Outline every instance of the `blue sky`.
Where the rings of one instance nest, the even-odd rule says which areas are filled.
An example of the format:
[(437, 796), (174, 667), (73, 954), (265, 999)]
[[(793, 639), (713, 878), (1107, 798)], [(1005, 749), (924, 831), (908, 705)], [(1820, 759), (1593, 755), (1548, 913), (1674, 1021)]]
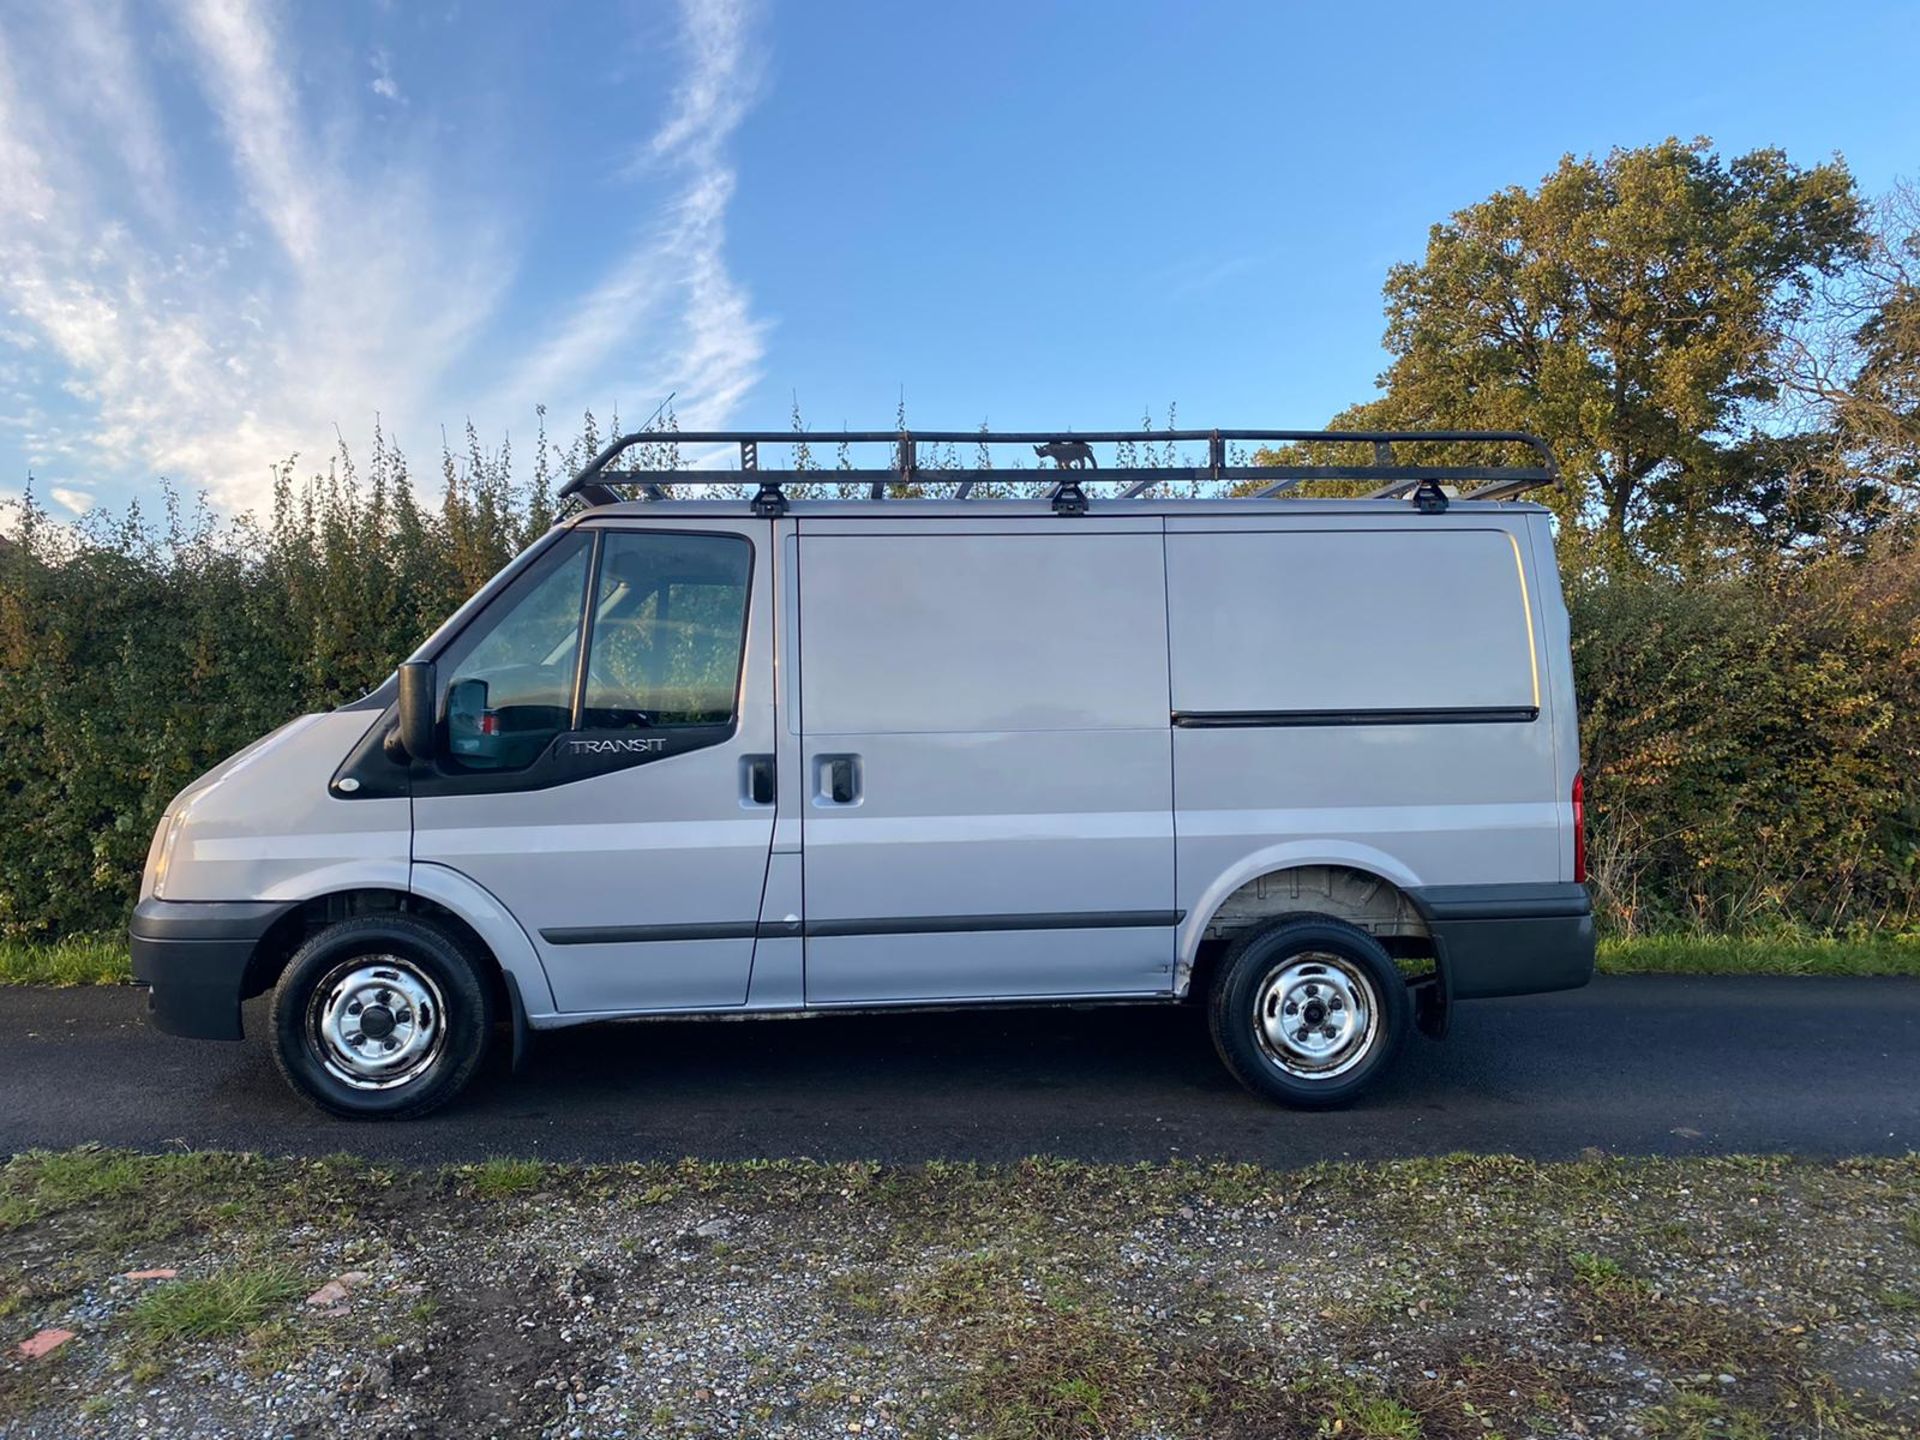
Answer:
[(1506, 183), (1533, 184), (1563, 154), (1707, 133), (1727, 152), (1778, 144), (1803, 165), (1843, 152), (1869, 194), (1920, 172), (1920, 6), (1652, 5), (904, 4), (703, 0), (616, 5), (487, 3), (276, 4), (261, 0), (9, 0), (0, 10), (0, 499), (27, 482), (68, 510), (149, 493), (161, 474), (232, 507), (259, 503), (273, 462), (297, 451), (311, 470), (341, 437), (364, 447), (377, 414), (422, 472), (469, 417), (490, 445), (509, 433), (524, 454), (538, 403), (564, 436), (583, 407), (639, 419), (670, 389), (683, 425), (784, 425), (795, 393), (815, 429), (886, 427), (902, 392), (919, 427), (1111, 428), (1173, 403), (1193, 426), (1312, 425), (1373, 391), (1386, 267), (1420, 255), (1428, 225)]

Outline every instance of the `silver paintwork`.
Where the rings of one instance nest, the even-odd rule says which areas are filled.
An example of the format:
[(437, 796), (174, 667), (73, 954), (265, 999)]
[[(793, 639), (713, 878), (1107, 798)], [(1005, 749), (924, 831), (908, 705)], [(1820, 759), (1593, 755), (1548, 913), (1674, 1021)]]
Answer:
[(1368, 974), (1344, 958), (1329, 952), (1304, 952), (1273, 972), (1257, 991), (1252, 1019), (1256, 1042), (1269, 1061), (1291, 1076), (1324, 1082), (1353, 1070), (1371, 1050), (1379, 1035), (1380, 1009), (1377, 993)]
[[(1571, 879), (1571, 780), (1579, 762), (1567, 629), (1547, 512), (1530, 504), (1456, 503), (1444, 516), (1342, 501), (1153, 501), (1066, 521), (1024, 502), (796, 502), (786, 520), (746, 520), (735, 505), (683, 501), (605, 506), (564, 525), (717, 529), (751, 537), (756, 555), (738, 734), (727, 744), (536, 793), (369, 800), (327, 794), (328, 777), (378, 715), (364, 710), (301, 718), (187, 787), (156, 835), (146, 888), (165, 857), (167, 900), (309, 899), (354, 889), (430, 898), (470, 923), (515, 982), (536, 1027), (614, 1015), (1185, 993), (1199, 943), (1217, 914), (1246, 914), (1246, 888), (1279, 871), (1345, 872), (1398, 887)], [(1194, 731), (1168, 727), (1170, 710), (1535, 703), (1537, 723)], [(815, 920), (1112, 910), (1185, 911), (1179, 928), (799, 938), (780, 926), (789, 913)], [(758, 921), (766, 937), (558, 948), (539, 939), (542, 928)], [(855, 756), (861, 783), (856, 805), (823, 803), (816, 762), (823, 755)], [(770, 752), (779, 760), (776, 805), (741, 805), (740, 759)], [(475, 614), (527, 563), (523, 557), (461, 609)]]
[[(408, 884), (409, 806), (405, 798), (348, 800), (330, 795), (327, 782), (341, 761), (380, 716), (366, 711), (338, 711), (298, 718), (193, 782), (170, 805), (156, 848), (169, 850), (158, 898), (171, 901), (232, 900), (297, 900), (352, 889), (382, 888), (405, 892)], [(150, 859), (148, 882), (156, 880), (157, 862)]]
[(1182, 530), (1166, 536), (1174, 711), (1234, 711), (1538, 705), (1539, 688), (1517, 541), (1507, 530), (1450, 525), (1382, 531), (1280, 529), (1271, 526), (1212, 531)]
[(446, 1028), (442, 995), (430, 976), (399, 956), (360, 956), (338, 967), (315, 988), (309, 1003), (307, 1030), (312, 1051), (328, 1073), (354, 1089), (371, 1091), (390, 1090), (417, 1080), (433, 1066), (445, 1047)]
[[(1530, 724), (1375, 725), (1316, 728), (1173, 730), (1172, 743), (1178, 802), (1178, 905), (1187, 915), (1179, 936), (1175, 991), (1186, 993), (1205, 928), (1234, 893), (1261, 876), (1300, 867), (1333, 867), (1379, 877), (1398, 886), (1570, 880), (1569, 809), (1572, 710), (1564, 612), (1551, 563), (1542, 582), (1532, 513), (1455, 506), (1443, 516), (1248, 518), (1236, 528), (1191, 515), (1166, 519), (1175, 709), (1238, 710), (1539, 705), (1541, 718)], [(1264, 623), (1222, 623), (1222, 615), (1266, 615)], [(1344, 558), (1343, 570), (1322, 563), (1321, 550)]]

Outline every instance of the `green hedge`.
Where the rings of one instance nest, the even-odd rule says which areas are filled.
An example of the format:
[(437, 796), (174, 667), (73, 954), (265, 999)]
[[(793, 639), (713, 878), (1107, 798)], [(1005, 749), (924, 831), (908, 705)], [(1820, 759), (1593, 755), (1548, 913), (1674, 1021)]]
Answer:
[(1575, 578), (1568, 585), (1591, 823), (1590, 862), (1596, 897), (1614, 930), (1631, 934), (1682, 928), (1742, 932), (1804, 924), (1826, 929), (1907, 928), (1920, 913), (1920, 553), (1889, 537), (1864, 552), (1803, 562), (1766, 558), (1702, 577), (1643, 572)]
[[(179, 508), (57, 527), (31, 505), (0, 552), (0, 937), (26, 939), (111, 930), (123, 925), (152, 830), (169, 797), (206, 767), (287, 718), (364, 693), (480, 583), (552, 521), (544, 470), (517, 490), (506, 455), (447, 459), (445, 504), (418, 506), (400, 456), (381, 445), (363, 477), (341, 461), (327, 478), (297, 489), (283, 470), (272, 520), (262, 525)], [(1920, 881), (1920, 553), (1884, 539), (1870, 553), (1800, 564), (1758, 560), (1691, 577), (1653, 572), (1576, 577), (1569, 585), (1589, 787), (1595, 887), (1615, 932), (1911, 925)]]
[(169, 798), (211, 764), (294, 715), (337, 705), (372, 688), (467, 595), (551, 523), (544, 485), (518, 493), (507, 482), (507, 458), (478, 456), (450, 472), (447, 500), (434, 511), (418, 506), (401, 457), (382, 445), (364, 479), (342, 464), (325, 480), (296, 489), (282, 470), (272, 520), (264, 526), (182, 508), (170, 493), (162, 516), (91, 517), (78, 527), (55, 526), (29, 501), (11, 544), (0, 544), (0, 937), (38, 938), (123, 926), (154, 827)]

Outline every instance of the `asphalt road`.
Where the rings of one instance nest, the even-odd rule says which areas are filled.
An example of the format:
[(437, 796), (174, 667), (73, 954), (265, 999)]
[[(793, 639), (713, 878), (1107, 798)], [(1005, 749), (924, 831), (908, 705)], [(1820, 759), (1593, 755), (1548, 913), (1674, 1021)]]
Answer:
[[(1391, 1077), (1347, 1112), (1308, 1115), (1271, 1107), (1240, 1091), (1216, 1061), (1196, 1010), (1169, 1007), (821, 1017), (794, 1021), (656, 1022), (582, 1028), (538, 1037), (527, 1070), (513, 1078), (498, 1064), (452, 1107), (422, 1122), (378, 1125), (336, 1122), (308, 1108), (283, 1085), (260, 1038), (237, 1044), (176, 1040), (149, 1030), (139, 989), (0, 989), (0, 1153), (89, 1142), (149, 1149), (196, 1146), (314, 1154), (343, 1151), (420, 1164), (509, 1154), (564, 1159), (800, 1157), (908, 1162), (936, 1158), (1002, 1161), (1039, 1153), (1108, 1161), (1221, 1158), (1276, 1164), (1473, 1151), (1565, 1158), (1593, 1146), (1610, 1153), (1792, 1152), (1816, 1156), (1920, 1150), (1920, 980), (1645, 977), (1602, 979), (1580, 992), (1461, 1006), (1445, 1043), (1413, 1037)], [(248, 1006), (249, 1035), (264, 1033), (260, 1001)]]

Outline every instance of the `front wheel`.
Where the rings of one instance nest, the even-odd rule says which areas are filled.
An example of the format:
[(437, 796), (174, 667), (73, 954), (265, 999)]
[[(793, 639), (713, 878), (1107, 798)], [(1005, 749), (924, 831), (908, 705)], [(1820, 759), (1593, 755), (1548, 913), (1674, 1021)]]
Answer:
[(1209, 996), (1209, 1024), (1216, 1048), (1228, 1069), (1253, 1093), (1299, 1108), (1328, 1108), (1349, 1102), (1391, 1064), (1412, 1021), (1412, 1008), (1406, 985), (1391, 957), (1372, 936), (1350, 924), (1328, 918), (1300, 916), (1242, 935), (1224, 955)]
[(358, 917), (333, 924), (311, 937), (292, 958), (276, 986), (272, 1007), (272, 1044), (277, 1065), (292, 1087), (321, 1109), (346, 1118), (415, 1118), (449, 1101), (468, 1083), (483, 1057), (492, 1018), (491, 995), (464, 949), (442, 929), (414, 916), (396, 913)]

